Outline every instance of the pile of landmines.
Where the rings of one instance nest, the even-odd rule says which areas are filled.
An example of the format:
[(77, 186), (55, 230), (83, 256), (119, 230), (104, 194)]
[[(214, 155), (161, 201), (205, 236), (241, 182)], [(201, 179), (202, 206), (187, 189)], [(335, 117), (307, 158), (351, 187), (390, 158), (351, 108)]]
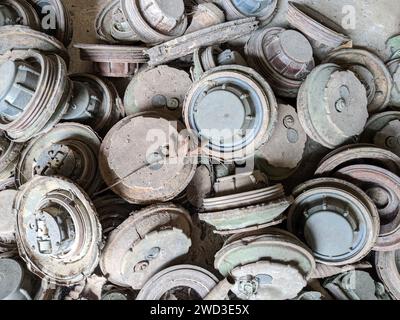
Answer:
[[(285, 27), (270, 27), (279, 0), (248, 1), (234, 0), (199, 1), (167, 0), (112, 0), (99, 12), (95, 24), (99, 44), (76, 44), (82, 59), (92, 61), (95, 74), (68, 74), (69, 58), (66, 48), (72, 40), (72, 19), (60, 0), (1, 0), (0, 11), (0, 299), (168, 299), (312, 299), (400, 299), (400, 109), (400, 42), (397, 36), (388, 42), (393, 55), (387, 66), (374, 52), (353, 48), (351, 39), (311, 8), (290, 2)], [(50, 8), (57, 22), (53, 29), (43, 28), (43, 7)], [(113, 85), (115, 77), (128, 79), (129, 84), (121, 88)]]

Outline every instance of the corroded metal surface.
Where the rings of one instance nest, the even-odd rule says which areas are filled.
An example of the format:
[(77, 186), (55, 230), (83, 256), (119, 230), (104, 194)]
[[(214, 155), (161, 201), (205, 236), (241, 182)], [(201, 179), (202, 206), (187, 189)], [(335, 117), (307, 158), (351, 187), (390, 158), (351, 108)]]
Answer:
[(134, 211), (135, 207), (122, 199), (114, 195), (107, 195), (98, 197), (93, 200), (94, 205), (97, 213), (99, 217), (99, 220), (102, 226), (103, 238), (107, 239), (110, 233), (114, 230), (128, 218), (130, 214)]
[(252, 67), (256, 70), (260, 70), (262, 74), (276, 91), (278, 95), (291, 98), (296, 97), (299, 89), (303, 81), (315, 66), (312, 47), (306, 37), (297, 31), (280, 28), (263, 28), (253, 33), (245, 46), (245, 50), (249, 64)]
[(225, 13), (217, 7), (214, 3), (209, 2), (207, 3), (201, 3), (196, 6), (192, 9), (194, 11), (191, 22), (189, 26), (185, 32), (187, 34), (215, 25), (225, 22)]
[(354, 72), (355, 74), (366, 87), (368, 100), (368, 111), (371, 113), (375, 113), (384, 110), (389, 104), (392, 92), (393, 82), (390, 72), (380, 58), (366, 50), (358, 49), (342, 49), (330, 53), (326, 59), (327, 62), (334, 63)]
[[(171, 122), (155, 113), (147, 113), (130, 116), (119, 122), (108, 134), (103, 142), (100, 152), (100, 168), (103, 178), (109, 187), (127, 201), (138, 204), (148, 204), (156, 202), (163, 202), (171, 200), (178, 196), (188, 185), (193, 177), (196, 169), (195, 161), (188, 156), (190, 151), (187, 137), (178, 134), (183, 128), (182, 124), (176, 123), (177, 127)], [(132, 161), (126, 163), (126, 157), (130, 157)], [(142, 140), (134, 139), (136, 137), (146, 137)], [(163, 139), (156, 141), (154, 145), (154, 139)]]
[(249, 1), (246, 3), (245, 1), (229, 0), (216, 0), (215, 2), (223, 9), (226, 14), (227, 20), (236, 20), (248, 17), (255, 17), (260, 21), (262, 25), (268, 24), (273, 18), (276, 13), (276, 9), (278, 0)]
[(259, 262), (235, 268), (232, 272), (232, 277), (236, 280), (232, 290), (235, 295), (242, 300), (286, 300), (295, 298), (302, 289), (306, 287), (307, 283), (305, 278), (296, 267), (276, 262), (266, 261), (259, 261)]
[(15, 213), (13, 210), (13, 203), (17, 192), (14, 190), (6, 190), (0, 192), (0, 217), (1, 221), (0, 230), (0, 252), (8, 252), (12, 251), (16, 249), (15, 228)]
[(386, 149), (400, 156), (400, 141), (399, 137), (400, 131), (399, 132), (400, 118), (400, 112), (396, 111), (388, 111), (386, 112), (379, 113), (371, 117), (368, 121), (365, 129), (360, 139), (364, 143), (372, 143), (379, 147)]
[(341, 28), (326, 17), (322, 15), (315, 10), (308, 6), (306, 6), (293, 2), (289, 2), (287, 19), (291, 26), (296, 28), (314, 40), (317, 44), (326, 46), (332, 49), (340, 46), (352, 40), (347, 36), (341, 33), (341, 30), (335, 31)]
[(273, 133), (271, 139), (260, 148), (255, 155), (256, 167), (260, 170), (266, 173), (269, 179), (280, 181), (286, 179), (300, 167), (305, 152), (307, 137), (305, 131), (302, 127), (295, 109), (292, 106), (280, 104), (278, 107), (278, 121)]
[(124, 104), (127, 114), (130, 115), (148, 111), (157, 111), (172, 115), (178, 118), (181, 116), (183, 103), (187, 92), (192, 84), (190, 77), (185, 71), (165, 66), (160, 66), (156, 68), (142, 71), (135, 75), (125, 91)]
[(399, 283), (400, 285), (399, 251), (398, 251), (382, 252), (377, 252), (375, 255), (375, 262), (376, 270), (380, 278), (394, 299), (400, 300), (400, 296)]
[(48, 53), (54, 53), (62, 57), (68, 65), (69, 61), (69, 55), (64, 45), (58, 40), (52, 36), (48, 35), (25, 26), (5, 26), (0, 28), (0, 54), (4, 54), (10, 50), (36, 50)]
[(338, 65), (332, 64), (322, 64), (314, 69), (302, 85), (299, 92), (297, 103), (299, 118), (306, 133), (315, 141), (328, 148), (333, 149), (345, 143), (354, 137), (362, 133), (368, 118), (366, 90), (353, 72), (342, 70)]
[[(303, 244), (292, 234), (283, 230), (271, 228), (265, 231), (261, 231), (249, 233), (245, 233), (232, 236), (226, 241), (224, 247), (216, 254), (215, 267), (220, 271), (222, 275), (226, 275), (236, 267), (246, 261), (247, 263), (259, 261), (261, 257), (268, 257), (282, 261), (296, 261), (302, 274), (308, 278), (315, 267), (315, 262), (308, 248)], [(275, 254), (280, 255), (279, 259)]]
[(92, 274), (99, 261), (101, 238), (101, 227), (93, 207), (86, 194), (78, 187), (72, 183), (59, 178), (35, 177), (22, 187), (17, 194), (14, 204), (14, 209), (17, 213), (16, 232), (17, 242), (20, 254), (32, 272), (41, 278), (47, 279), (53, 283), (61, 285), (74, 285)]
[(379, 163), (379, 165), (397, 174), (400, 174), (400, 157), (393, 153), (387, 150), (379, 148), (373, 145), (363, 144), (356, 144), (354, 145), (348, 145), (338, 149), (330, 153), (321, 161), (315, 174), (318, 175), (328, 175), (337, 171), (341, 166), (360, 163)]
[(374, 202), (378, 210), (380, 217), (380, 234), (374, 247), (378, 251), (390, 251), (399, 249), (400, 245), (399, 241), (400, 233), (400, 178), (389, 171), (372, 165), (353, 165), (339, 170), (335, 175), (342, 178), (349, 180), (362, 188), (366, 193)]
[(106, 45), (92, 44), (77, 44), (74, 46), (80, 50), (80, 55), (82, 60), (94, 62), (96, 71), (101, 75), (108, 77), (127, 77), (135, 74), (140, 64), (147, 62), (147, 60), (144, 54), (144, 47)]
[(338, 300), (390, 300), (390, 299), (382, 283), (376, 282), (367, 272), (356, 270), (357, 271), (352, 271), (327, 279), (324, 283), (324, 287)]
[(136, 212), (113, 231), (109, 238), (102, 254), (100, 265), (103, 273), (107, 275), (108, 280), (117, 285), (124, 287), (131, 287), (134, 289), (141, 289), (152, 276), (161, 270), (172, 261), (188, 253), (191, 243), (190, 237), (192, 230), (192, 223), (189, 214), (183, 209), (171, 204), (154, 205), (142, 210)]
[[(16, 106), (17, 112), (13, 117), (4, 117), (1, 122), (0, 129), (6, 131), (9, 138), (17, 142), (26, 142), (33, 137), (48, 130), (61, 120), (62, 115), (66, 112), (68, 100), (71, 94), (71, 82), (67, 76), (67, 68), (63, 59), (57, 55), (44, 55), (38, 51), (28, 50), (15, 50), (7, 53), (0, 57), (0, 62), (6, 63), (11, 67), (15, 66), (21, 61), (27, 64), (32, 63), (40, 66), (37, 82), (37, 90), (22, 90), (24, 94), (29, 94), (30, 98), (22, 100), (23, 106)], [(9, 98), (6, 91), (5, 100), (12, 109), (12, 105), (7, 99), (12, 97), (12, 88), (8, 92), (10, 96)], [(12, 79), (13, 88), (19, 89), (18, 83), (14, 83), (16, 79)], [(32, 71), (33, 75), (38, 71)]]
[(90, 126), (97, 132), (103, 136), (122, 118), (125, 116), (125, 109), (117, 91), (113, 83), (90, 74), (73, 74), (68, 77), (74, 82), (73, 94), (69, 103), (70, 105), (67, 113), (63, 116), (63, 120), (74, 121), (86, 124)]
[(183, 36), (147, 50), (147, 54), (150, 58), (149, 65), (154, 66), (162, 64), (193, 53), (195, 49), (212, 45), (219, 44), (233, 40), (249, 34), (256, 29), (257, 29), (258, 23), (255, 18), (248, 18), (224, 23), (204, 29)]
[(15, 172), (16, 164), (17, 166), (18, 158), (20, 153), (23, 148), (23, 144), (16, 143), (11, 141), (6, 137), (6, 133), (2, 131), (0, 134), (0, 151), (1, 149), (0, 158), (0, 180), (2, 183), (7, 181), (7, 179), (13, 176)]
[(39, 175), (44, 176), (62, 176), (71, 180), (78, 184), (91, 196), (99, 188), (102, 183), (98, 166), (98, 158), (101, 142), (99, 137), (90, 128), (80, 124), (74, 123), (70, 124), (60, 124), (54, 127), (51, 131), (30, 141), (21, 154), (15, 175), (18, 186), (23, 185), (29, 181), (35, 176)]
[(180, 36), (184, 33), (187, 27), (187, 17), (184, 8), (184, 4), (183, 0), (172, 0), (167, 3), (159, 0), (121, 0), (121, 8), (128, 22), (141, 41), (152, 44), (167, 41)]

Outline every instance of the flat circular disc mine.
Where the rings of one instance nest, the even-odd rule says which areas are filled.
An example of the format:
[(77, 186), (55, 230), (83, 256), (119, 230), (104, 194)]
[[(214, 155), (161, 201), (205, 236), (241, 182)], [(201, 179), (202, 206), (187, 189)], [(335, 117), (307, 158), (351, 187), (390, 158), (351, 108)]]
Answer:
[[(187, 253), (191, 244), (190, 238), (192, 229), (192, 223), (188, 212), (183, 209), (172, 204), (161, 204), (149, 206), (140, 211), (135, 212), (110, 234), (100, 260), (100, 266), (103, 274), (107, 275), (108, 280), (119, 286), (141, 289), (148, 279), (161, 270), (172, 261)], [(176, 245), (172, 244), (176, 241)]]
[(322, 178), (309, 181), (294, 189), (295, 200), (288, 214), (288, 228), (310, 247), (316, 260), (324, 265), (339, 266), (358, 262), (370, 252), (378, 239), (379, 227), (379, 216), (376, 207), (370, 198), (358, 187), (346, 181), (332, 178)]
[(84, 125), (76, 123), (65, 123), (57, 125), (50, 131), (30, 141), (21, 154), (19, 163), (17, 167), (16, 180), (19, 185), (23, 185), (36, 175), (49, 176), (61, 176), (70, 179), (79, 185), (90, 195), (96, 191), (102, 183), (98, 167), (98, 157), (101, 141), (97, 134), (90, 128)]
[(222, 275), (226, 276), (235, 268), (239, 266), (257, 262), (261, 260), (266, 260), (279, 261), (288, 264), (296, 264), (300, 272), (307, 278), (315, 267), (315, 262), (309, 249), (294, 236), (286, 231), (271, 228), (264, 231), (258, 231), (251, 233), (246, 233), (235, 235), (228, 239), (223, 248), (216, 254), (214, 266)]
[(368, 118), (366, 90), (362, 84), (351, 71), (344, 71), (337, 65), (330, 63), (320, 65), (312, 71), (300, 88), (297, 103), (297, 108), (300, 120), (304, 129), (309, 137), (315, 141), (328, 148), (333, 149), (362, 133)]
[(256, 163), (262, 171), (266, 173), (269, 178), (275, 180), (281, 180), (287, 178), (298, 167), (302, 160), (307, 140), (307, 136), (299, 120), (296, 110), (291, 106), (282, 104), (278, 106), (278, 121), (270, 140), (260, 148), (256, 154)]
[(64, 286), (71, 286), (86, 280), (94, 271), (99, 261), (102, 231), (94, 208), (87, 195), (79, 187), (65, 179), (53, 177), (36, 176), (19, 189), (13, 205), (17, 213), (16, 224), (16, 238), (19, 252), (21, 257), (27, 264), (30, 271), (42, 279), (46, 279), (53, 284)]
[(118, 123), (107, 135), (102, 145), (100, 153), (100, 166), (103, 177), (108, 186), (112, 187), (113, 191), (129, 202), (137, 204), (147, 204), (157, 202), (163, 202), (171, 200), (177, 196), (187, 187), (195, 173), (196, 165), (188, 156), (187, 139), (179, 135), (180, 128), (174, 128), (174, 123), (155, 114), (146, 114), (127, 117)]
[(179, 118), (182, 113), (182, 106), (187, 92), (192, 84), (189, 74), (181, 70), (166, 66), (160, 66), (156, 68), (140, 72), (135, 76), (126, 89), (124, 100), (124, 106), (128, 115), (132, 115), (138, 113), (152, 110), (157, 111), (166, 112)]

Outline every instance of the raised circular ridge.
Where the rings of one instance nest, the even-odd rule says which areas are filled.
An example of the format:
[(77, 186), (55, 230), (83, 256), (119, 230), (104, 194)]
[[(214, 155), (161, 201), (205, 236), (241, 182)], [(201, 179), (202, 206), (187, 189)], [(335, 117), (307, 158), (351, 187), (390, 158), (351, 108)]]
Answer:
[[(14, 203), (14, 208), (17, 212), (17, 225), (16, 229), (18, 249), (21, 257), (27, 263), (29, 270), (38, 276), (43, 279), (48, 279), (51, 283), (68, 286), (76, 284), (86, 279), (95, 269), (99, 261), (101, 241), (101, 226), (94, 208), (88, 197), (79, 187), (65, 179), (52, 177), (44, 177), (38, 176), (31, 180), (20, 189)], [(27, 219), (36, 213), (32, 211), (38, 210), (46, 204), (42, 202), (53, 192), (60, 193), (63, 198), (63, 204), (66, 208), (70, 208), (74, 207), (76, 210), (68, 212), (74, 223), (76, 234), (71, 251), (67, 254), (56, 257), (51, 255), (49, 256), (36, 253), (34, 249), (30, 247), (26, 237), (27, 227)]]

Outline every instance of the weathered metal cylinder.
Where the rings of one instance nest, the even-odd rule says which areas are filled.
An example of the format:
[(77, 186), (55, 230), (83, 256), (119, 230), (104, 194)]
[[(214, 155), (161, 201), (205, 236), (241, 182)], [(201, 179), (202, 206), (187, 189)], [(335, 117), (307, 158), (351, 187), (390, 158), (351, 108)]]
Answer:
[(305, 78), (315, 66), (313, 55), (313, 50), (307, 38), (299, 32), (294, 30), (287, 30), (283, 28), (265, 28), (254, 32), (246, 45), (245, 49), (248, 61), (251, 66), (257, 70), (259, 69), (279, 95), (286, 97), (296, 97), (298, 91)]
[(6, 131), (9, 138), (17, 142), (25, 142), (29, 140), (33, 137), (49, 129), (60, 121), (68, 106), (68, 101), (71, 94), (71, 82), (67, 76), (67, 68), (63, 59), (56, 55), (45, 55), (36, 51), (31, 50), (13, 51), (6, 58), (1, 66), (4, 72), (8, 71), (9, 76), (6, 81), (2, 82), (0, 90), (0, 96), (2, 96), (2, 116), (0, 122), (0, 129)]
[(186, 30), (188, 21), (185, 12), (184, 2), (181, 0), (177, 0), (169, 1), (168, 4), (164, 1), (154, 0), (123, 0), (121, 3), (122, 10), (128, 22), (141, 41), (148, 43), (157, 43), (169, 40), (182, 35)]

